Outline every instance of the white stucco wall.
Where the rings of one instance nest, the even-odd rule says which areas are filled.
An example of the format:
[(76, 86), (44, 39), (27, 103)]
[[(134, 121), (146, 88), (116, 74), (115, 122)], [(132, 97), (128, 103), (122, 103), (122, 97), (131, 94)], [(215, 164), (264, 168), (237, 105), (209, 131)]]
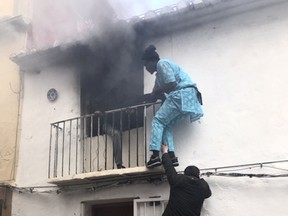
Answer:
[[(288, 126), (286, 81), (288, 77), (286, 73), (288, 50), (288, 2), (283, 0), (267, 1), (255, 1), (249, 5), (244, 1), (221, 2), (222, 6), (237, 2), (240, 6), (214, 14), (216, 6), (194, 11), (200, 15), (193, 20), (195, 27), (186, 31), (174, 33), (166, 37), (150, 40), (156, 46), (160, 56), (174, 60), (184, 68), (198, 85), (203, 95), (205, 115), (199, 123), (190, 124), (186, 122), (175, 129), (175, 146), (180, 165), (177, 169), (181, 172), (187, 165), (196, 164), (201, 168), (233, 165), (287, 159), (288, 148), (286, 147)], [(42, 185), (46, 183), (49, 123), (55, 121), (79, 115), (79, 101), (78, 76), (72, 71), (52, 68), (39, 74), (25, 73), (23, 114), (20, 153), (17, 181), (18, 186)], [(288, 211), (287, 178), (263, 178), (204, 177), (211, 186), (213, 196), (205, 202), (202, 215), (265, 216), (271, 215), (286, 216)], [(169, 197), (168, 183), (156, 184), (126, 185), (88, 192), (74, 192), (58, 194), (54, 193), (13, 193), (13, 216), (19, 216), (50, 215), (82, 215), (81, 201), (133, 197), (147, 198), (153, 196)], [(47, 100), (46, 93), (52, 87), (59, 91), (59, 99), (52, 104)], [(145, 77), (145, 92), (151, 91), (154, 78), (146, 72)], [(212, 12), (209, 16), (199, 17), (204, 10)], [(267, 168), (256, 172), (270, 172)], [(252, 9), (256, 4), (258, 9)]]
[[(179, 170), (183, 170), (187, 164), (195, 164), (202, 168), (209, 167), (215, 167), (287, 159), (287, 131), (288, 127), (287, 102), (287, 84), (288, 76), (286, 72), (288, 64), (286, 60), (288, 44), (287, 36), (288, 32), (287, 1), (256, 1), (258, 4), (243, 2), (243, 6), (217, 14), (213, 14), (214, 7), (206, 9), (211, 11), (210, 17), (200, 17), (201, 12), (199, 10), (199, 19), (192, 20), (194, 28), (188, 31), (174, 33), (164, 38), (158, 38), (153, 41), (161, 57), (171, 59), (178, 63), (188, 72), (201, 90), (204, 102), (204, 116), (199, 123), (180, 125), (175, 131), (175, 151), (179, 158), (180, 165)], [(282, 192), (288, 185), (286, 179), (256, 179), (212, 177), (207, 179), (212, 187), (213, 195), (207, 202), (207, 215), (287, 215), (287, 208), (284, 203), (288, 200), (287, 194)], [(147, 73), (145, 86), (147, 91), (151, 91), (153, 84), (151, 76)], [(263, 5), (262, 9), (251, 9), (255, 6)], [(254, 171), (245, 170), (244, 173), (249, 173)]]
[[(31, 72), (27, 71), (23, 72), (24, 87), (23, 94), (23, 102), (20, 145), (19, 154), (19, 163), (17, 177), (17, 184), (23, 186), (47, 184), (48, 172), (48, 156), (50, 127), (50, 123), (75, 117), (80, 116), (79, 77), (77, 73), (73, 68), (63, 67), (51, 67), (38, 72)], [(58, 93), (58, 97), (54, 102), (50, 102), (47, 97), (47, 92), (52, 88), (56, 89)], [(35, 162), (32, 167), (31, 161)]]
[[(279, 159), (285, 159), (288, 151), (285, 147), (287, 136), (288, 116), (286, 112), (288, 104), (285, 100), (288, 94), (285, 90), (288, 77), (286, 72), (288, 64), (286, 60), (288, 44), (287, 36), (288, 30), (285, 26), (288, 21), (286, 14), (287, 5), (286, 1), (256, 1), (258, 4), (246, 4), (234, 9), (231, 16), (231, 10), (214, 15), (212, 7), (206, 9), (212, 11), (208, 18), (195, 18), (193, 30), (174, 33), (166, 37), (150, 41), (157, 47), (160, 57), (174, 60), (188, 73), (197, 84), (203, 95), (204, 104), (203, 108), (205, 116), (201, 120), (201, 124), (188, 125), (176, 133), (176, 150), (181, 155), (191, 149), (192, 157), (182, 159), (185, 164), (196, 160), (200, 166), (218, 166), (256, 161), (261, 161)], [(152, 91), (154, 77), (146, 73), (145, 91)], [(248, 11), (255, 5), (267, 5), (262, 8)], [(192, 145), (181, 145), (188, 142)], [(244, 8), (248, 12), (241, 12)], [(199, 20), (206, 21), (199, 24)], [(221, 160), (217, 159), (221, 154)]]

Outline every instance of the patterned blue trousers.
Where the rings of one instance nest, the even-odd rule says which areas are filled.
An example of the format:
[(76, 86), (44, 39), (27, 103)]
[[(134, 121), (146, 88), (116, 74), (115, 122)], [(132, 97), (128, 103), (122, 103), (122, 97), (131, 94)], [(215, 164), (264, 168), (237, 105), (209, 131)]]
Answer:
[(167, 98), (160, 108), (156, 113), (152, 121), (151, 135), (150, 140), (150, 144), (149, 148), (151, 151), (154, 150), (160, 151), (161, 144), (168, 144), (169, 151), (174, 151), (173, 128), (176, 122), (190, 115), (191, 122), (195, 121), (199, 119), (203, 116), (203, 112), (201, 106), (198, 101), (195, 89), (191, 88), (179, 90), (173, 92), (169, 94)]

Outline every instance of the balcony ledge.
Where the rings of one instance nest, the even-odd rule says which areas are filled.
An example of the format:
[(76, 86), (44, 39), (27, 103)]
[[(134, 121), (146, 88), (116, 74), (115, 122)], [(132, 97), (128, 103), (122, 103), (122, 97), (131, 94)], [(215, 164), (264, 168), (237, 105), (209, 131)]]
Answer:
[(121, 169), (117, 169), (101, 171), (85, 173), (67, 176), (52, 178), (48, 179), (48, 183), (55, 184), (59, 186), (63, 186), (79, 184), (95, 183), (108, 182), (108, 181), (119, 182), (124, 180), (128, 181), (133, 180), (141, 180), (145, 179), (149, 180), (151, 179), (160, 178), (165, 174), (164, 170), (162, 166), (151, 169), (147, 169), (146, 167), (138, 167)]

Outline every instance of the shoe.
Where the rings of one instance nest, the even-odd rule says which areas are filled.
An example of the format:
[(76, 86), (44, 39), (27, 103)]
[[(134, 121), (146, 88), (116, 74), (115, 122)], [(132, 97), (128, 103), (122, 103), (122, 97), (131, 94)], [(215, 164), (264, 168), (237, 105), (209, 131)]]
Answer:
[(171, 159), (172, 163), (174, 167), (179, 166), (178, 158), (176, 157), (172, 158)]
[(118, 164), (117, 167), (117, 169), (122, 169), (127, 168), (121, 164)]
[(161, 161), (159, 157), (160, 156), (153, 157), (151, 156), (150, 160), (146, 163), (146, 167), (149, 168), (151, 168), (156, 167), (161, 165)]

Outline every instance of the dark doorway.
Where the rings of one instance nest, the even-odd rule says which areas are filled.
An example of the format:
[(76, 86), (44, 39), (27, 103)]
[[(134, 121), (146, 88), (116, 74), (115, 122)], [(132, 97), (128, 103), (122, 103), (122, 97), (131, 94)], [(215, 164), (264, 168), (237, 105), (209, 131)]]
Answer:
[(120, 203), (115, 203), (103, 204), (93, 205), (91, 208), (92, 212), (91, 216), (133, 216), (133, 202), (122, 202)]
[(4, 187), (0, 188), (0, 216), (9, 216), (11, 215), (12, 203), (12, 190), (7, 186), (2, 186)]

